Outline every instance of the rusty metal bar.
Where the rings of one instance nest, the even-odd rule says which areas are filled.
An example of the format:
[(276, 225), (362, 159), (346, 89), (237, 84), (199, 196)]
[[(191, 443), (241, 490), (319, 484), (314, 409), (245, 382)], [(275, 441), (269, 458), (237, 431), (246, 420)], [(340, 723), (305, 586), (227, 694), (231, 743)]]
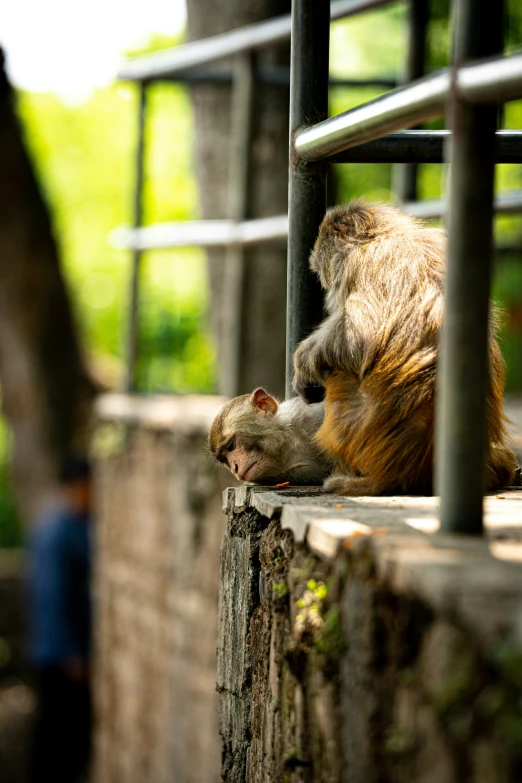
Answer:
[(293, 355), (297, 346), (323, 318), (323, 297), (318, 278), (309, 271), (308, 259), (326, 209), (326, 164), (309, 165), (300, 160), (295, 152), (294, 141), (297, 132), (306, 125), (320, 121), (328, 117), (329, 21), (329, 4), (313, 0), (294, 0), (292, 10), (291, 61), (289, 209), (287, 324), (287, 348), (286, 397), (292, 396)]
[[(129, 302), (129, 318), (127, 334), (126, 359), (126, 371), (125, 390), (130, 393), (136, 390), (136, 370), (139, 316), (139, 284), (142, 250), (137, 248), (133, 252), (132, 260)], [(146, 116), (146, 87), (142, 83), (139, 87), (139, 103), (135, 168), (135, 186), (134, 195), (133, 226), (138, 229), (142, 223), (143, 211), (143, 201), (142, 196), (144, 177), (145, 128)]]
[[(472, 106), (462, 100), (458, 91), (454, 91), (450, 98), (449, 111), (452, 134), (449, 150), (450, 174), (448, 225), (448, 258), (446, 276), (445, 316), (441, 344), (437, 384), (435, 478), (440, 500), (441, 529), (457, 533), (480, 534), (483, 528), (483, 497), (485, 486), (485, 462), (487, 443), (487, 397), (489, 384), (488, 321), (493, 252), (494, 137), (497, 120), (497, 106)], [(503, 47), (503, 0), (456, 0), (455, 68), (467, 60), (500, 53)]]

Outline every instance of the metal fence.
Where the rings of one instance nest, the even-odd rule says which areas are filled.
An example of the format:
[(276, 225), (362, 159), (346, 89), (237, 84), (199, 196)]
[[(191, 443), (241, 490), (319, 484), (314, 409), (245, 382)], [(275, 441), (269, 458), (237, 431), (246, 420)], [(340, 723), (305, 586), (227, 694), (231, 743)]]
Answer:
[[(223, 355), (219, 358), (226, 368), (222, 376), (227, 379), (227, 386), (219, 391), (232, 397), (238, 393), (239, 335), (244, 248), (249, 245), (287, 238), (287, 216), (243, 222), (248, 210), (249, 149), (252, 135), (252, 107), (257, 83), (290, 85), (290, 69), (278, 67), (256, 67), (255, 52), (290, 39), (292, 22), (289, 14), (160, 52), (134, 58), (123, 65), (118, 75), (121, 80), (137, 82), (140, 91), (133, 228), (114, 233), (118, 244), (133, 251), (130, 310), (127, 334), (127, 391), (135, 391), (139, 296), (140, 261), (144, 250), (185, 245), (227, 247), (225, 262), (225, 286)], [(158, 81), (174, 81), (190, 83), (231, 84), (233, 89), (232, 104), (232, 131), (230, 177), (231, 202), (229, 206), (230, 221), (201, 221), (190, 223), (174, 223), (142, 228), (142, 204), (144, 144), (147, 107), (146, 97), (147, 85)], [(386, 5), (391, 0), (335, 0), (331, 5), (329, 18), (333, 21)], [(356, 87), (379, 86), (387, 88), (396, 86), (396, 80), (386, 75), (370, 79), (329, 79), (329, 87)], [(233, 67), (214, 66), (220, 59), (233, 57)]]
[[(293, 0), (293, 14), (131, 61), (122, 68), (119, 78), (138, 81), (141, 93), (137, 155), (134, 228), (120, 234), (120, 241), (134, 252), (128, 349), (128, 390), (134, 389), (139, 263), (143, 250), (184, 244), (227, 246), (229, 304), (228, 377), (232, 379), (228, 394), (234, 394), (238, 352), (234, 340), (241, 314), (237, 307), (245, 245), (288, 237), (287, 393), (291, 393), (292, 357), (297, 345), (322, 318), (322, 296), (317, 279), (308, 270), (308, 258), (326, 207), (326, 172), (331, 162), (408, 162), (401, 188), (406, 210), (423, 217), (439, 217), (447, 212), (444, 201), (416, 202), (415, 163), (449, 161), (451, 165), (448, 219), (449, 242), (445, 324), (442, 341), (437, 401), (436, 480), (441, 497), (441, 522), (443, 529), (477, 533), (482, 530), (488, 370), (488, 309), (493, 252), (492, 211), (522, 212), (521, 193), (493, 196), (494, 163), (522, 160), (522, 131), (496, 131), (498, 104), (522, 97), (522, 55), (503, 57), (504, 10), (502, 0), (455, 0), (453, 66), (423, 77), (427, 11), (426, 0), (410, 0), (410, 42), (406, 78), (411, 82), (336, 117), (328, 118), (329, 21), (383, 6), (391, 0), (338, 0), (331, 4), (309, 0)], [(142, 227), (143, 141), (147, 83), (157, 79), (233, 83), (234, 148), (238, 150), (232, 185), (236, 196), (230, 220)], [(248, 168), (245, 160), (251, 132), (250, 109), (257, 79), (283, 84), (289, 80), (291, 92), (289, 215), (244, 222)], [(291, 72), (278, 68), (254, 72), (253, 52), (292, 37)], [(402, 130), (446, 113), (453, 131)], [(233, 69), (208, 69), (209, 63), (235, 55)], [(373, 82), (390, 87), (389, 76)], [(333, 83), (358, 84), (353, 80)]]

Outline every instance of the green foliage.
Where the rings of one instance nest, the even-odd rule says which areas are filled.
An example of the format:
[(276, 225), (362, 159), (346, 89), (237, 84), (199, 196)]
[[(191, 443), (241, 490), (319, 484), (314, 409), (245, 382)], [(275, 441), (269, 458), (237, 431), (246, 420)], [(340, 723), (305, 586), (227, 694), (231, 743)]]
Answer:
[[(107, 238), (115, 227), (131, 223), (132, 213), (137, 116), (137, 90), (131, 85), (118, 84), (95, 91), (85, 103), (65, 103), (53, 94), (19, 93), (18, 110), (40, 184), (50, 206), (56, 240), (87, 355), (96, 373), (111, 386), (122, 381), (124, 361), (124, 344), (132, 254), (111, 246)], [(213, 345), (207, 324), (208, 294), (203, 252), (194, 249), (149, 252), (142, 256), (138, 376), (139, 390), (181, 393), (214, 391), (215, 386)], [(144, 202), (144, 223), (197, 218), (198, 207), (193, 158), (193, 120), (188, 94), (183, 86), (163, 84), (148, 88)], [(19, 543), (18, 527), (8, 477), (9, 444), (5, 429), (0, 430), (0, 546)], [(172, 39), (156, 35), (146, 48), (150, 52), (173, 44)]]
[(386, 730), (384, 738), (384, 749), (386, 753), (394, 757), (403, 757), (411, 755), (415, 749), (415, 740), (411, 733), (407, 732), (400, 726), (392, 723)]
[[(107, 366), (107, 357), (122, 375), (131, 254), (111, 247), (107, 239), (113, 228), (131, 222), (138, 92), (130, 85), (115, 85), (95, 92), (86, 103), (68, 106), (52, 95), (23, 93), (19, 98), (19, 108), (35, 163), (53, 213), (57, 241), (88, 354), (94, 358), (94, 367)], [(179, 249), (145, 253), (141, 267), (138, 382), (141, 391), (204, 392), (214, 389), (213, 352), (206, 321), (208, 298), (203, 254), (196, 250)], [(155, 85), (148, 89), (144, 201), (144, 223), (194, 219), (197, 213), (197, 196), (192, 155), (193, 126), (191, 108), (185, 89), (178, 85)], [(160, 38), (153, 46), (159, 48), (169, 42)]]
[[(396, 78), (402, 67), (405, 42), (404, 7), (394, 5), (374, 12), (341, 20), (331, 26), (331, 73), (336, 76), (367, 78), (378, 76)], [(364, 195), (368, 200), (387, 200), (391, 199), (390, 179), (391, 165), (345, 164), (334, 166), (340, 201), (347, 201), (352, 198)], [(337, 88), (331, 92), (330, 105), (330, 114), (335, 115), (377, 97), (386, 90), (366, 87), (362, 88)], [(380, 52), (378, 59), (374, 55), (376, 51)]]
[[(131, 256), (109, 244), (106, 238), (114, 228), (131, 222), (138, 91), (133, 86), (117, 84), (94, 92), (86, 102), (68, 105), (52, 94), (19, 94), (19, 111), (40, 180), (52, 210), (56, 236), (86, 349), (96, 368), (110, 368), (108, 382), (122, 377)], [(147, 252), (142, 258), (138, 377), (139, 390), (182, 393), (214, 391), (214, 349), (207, 324), (208, 296), (203, 253), (195, 249)], [(193, 117), (186, 89), (178, 84), (149, 86), (144, 191), (144, 223), (197, 218), (198, 208), (193, 155)], [(405, 4), (398, 4), (334, 23), (332, 30), (331, 70), (334, 75), (396, 76), (402, 72), (406, 42)], [(507, 388), (522, 388), (522, 278), (519, 253), (500, 263), (494, 292), (504, 310), (503, 349), (508, 362)], [(370, 199), (392, 199), (391, 165), (350, 164), (337, 168), (341, 201), (362, 195)], [(431, 0), (429, 38), (430, 68), (441, 67), (448, 63), (450, 44), (447, 20), (450, 0)], [(0, 475), (0, 544), (13, 538), (4, 520), (12, 518), (12, 501), (7, 486), (5, 433), (1, 433)], [(377, 88), (335, 89), (331, 99), (331, 113), (338, 113), (381, 94)], [(444, 192), (444, 170), (441, 165), (420, 166), (419, 185), (421, 198), (437, 198)], [(520, 220), (512, 216), (497, 220), (499, 241), (514, 243), (520, 240)], [(516, 166), (500, 166), (497, 175), (498, 190), (522, 186), (521, 168)], [(510, 5), (509, 51), (519, 44), (522, 14), (513, 0)], [(522, 128), (522, 102), (515, 102), (505, 107), (505, 128)], [(159, 34), (135, 54), (162, 49), (179, 41)], [(441, 121), (433, 121), (428, 127), (443, 127)]]
[(345, 646), (342, 634), (341, 617), (340, 609), (338, 605), (334, 605), (325, 612), (321, 636), (315, 640), (315, 647), (316, 651), (328, 656), (332, 660), (338, 660)]
[(21, 545), (22, 534), (9, 476), (9, 469), (10, 443), (9, 433), (6, 427), (0, 425), (0, 548), (9, 547), (16, 547)]
[(272, 588), (274, 596), (275, 597), (283, 599), (288, 595), (288, 590), (287, 586), (285, 582), (272, 583)]

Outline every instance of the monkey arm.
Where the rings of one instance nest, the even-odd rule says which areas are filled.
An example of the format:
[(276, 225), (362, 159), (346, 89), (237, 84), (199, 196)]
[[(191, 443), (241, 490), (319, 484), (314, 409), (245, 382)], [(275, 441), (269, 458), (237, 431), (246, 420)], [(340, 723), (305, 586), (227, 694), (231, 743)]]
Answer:
[(300, 343), (294, 355), (294, 376), (293, 389), (308, 401), (310, 396), (307, 391), (308, 388), (323, 384), (326, 379), (334, 368), (345, 366), (346, 360), (345, 351), (346, 341), (346, 327), (344, 314), (334, 313), (326, 318), (314, 332)]

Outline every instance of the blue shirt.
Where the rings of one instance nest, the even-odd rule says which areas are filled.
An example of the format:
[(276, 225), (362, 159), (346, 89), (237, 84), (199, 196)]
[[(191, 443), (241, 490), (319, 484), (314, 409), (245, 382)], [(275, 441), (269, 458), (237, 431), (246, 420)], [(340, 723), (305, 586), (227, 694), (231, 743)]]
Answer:
[(87, 514), (75, 514), (66, 509), (56, 509), (40, 519), (28, 533), (28, 598), (29, 606), (28, 649), (30, 660), (37, 665), (60, 665), (72, 658), (88, 659), (90, 646), (91, 613), (89, 581), (90, 577), (90, 520)]

